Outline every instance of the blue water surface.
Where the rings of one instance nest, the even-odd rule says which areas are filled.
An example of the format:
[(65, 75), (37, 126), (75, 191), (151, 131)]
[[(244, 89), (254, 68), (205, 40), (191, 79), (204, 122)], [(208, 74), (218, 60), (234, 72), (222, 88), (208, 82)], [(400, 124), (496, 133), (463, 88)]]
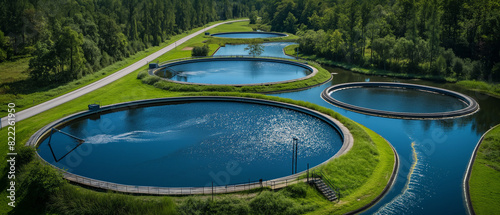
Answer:
[[(291, 175), (292, 137), (299, 138), (298, 171), (307, 170), (307, 163), (312, 167), (325, 161), (334, 155), (342, 146), (342, 140), (336, 129), (326, 122), (312, 116), (296, 111), (267, 105), (231, 102), (195, 102), (149, 107), (144, 107), (104, 114), (99, 117), (87, 118), (70, 123), (60, 130), (86, 140), (83, 144), (58, 162), (60, 158), (77, 146), (76, 142), (64, 134), (57, 132), (39, 145), (39, 155), (51, 164), (75, 174), (109, 182), (129, 185), (175, 187), (191, 187), (210, 186), (213, 181), (215, 185), (237, 184), (252, 181), (273, 179)], [(53, 155), (48, 144), (49, 140), (53, 149)]]
[(466, 103), (452, 96), (430, 92), (411, 89), (373, 87), (358, 87), (339, 90), (330, 93), (331, 97), (341, 102), (365, 108), (388, 111), (412, 113), (432, 113), (452, 111), (463, 109), (467, 106)]
[[(389, 141), (395, 148), (400, 157), (400, 162), (399, 172), (394, 186), (382, 200), (363, 214), (467, 214), (463, 198), (463, 179), (471, 155), (481, 135), (494, 125), (500, 123), (500, 113), (498, 109), (500, 105), (500, 100), (482, 94), (464, 90), (453, 84), (443, 84), (425, 81), (413, 80), (403, 80), (358, 74), (335, 68), (327, 68), (334, 74), (334, 79), (330, 83), (304, 91), (279, 94), (274, 95), (276, 96), (311, 102), (331, 109), (373, 130)], [(469, 95), (478, 101), (481, 107), (480, 111), (473, 115), (454, 119), (438, 120), (414, 120), (394, 119), (365, 115), (339, 108), (328, 103), (321, 99), (320, 94), (325, 88), (339, 83), (354, 82), (361, 81), (393, 81), (427, 85), (454, 90)], [(366, 104), (370, 102), (379, 102), (359, 95), (367, 101), (359, 101), (359, 104)], [(436, 104), (445, 105), (441, 108), (446, 109), (453, 106), (453, 104), (441, 103), (437, 100)], [(414, 142), (418, 161), (413, 160), (414, 153), (411, 146)], [(419, 107), (425, 111), (434, 111), (423, 107)], [(411, 166), (415, 165), (410, 175)], [(352, 97), (359, 96), (352, 93)], [(361, 98), (351, 98), (356, 100)]]
[[(312, 73), (310, 70), (299, 66), (285, 63), (263, 61), (245, 60), (214, 60), (216, 61), (193, 62), (170, 66), (168, 70), (158, 72), (157, 75), (177, 81), (193, 83), (214, 84), (229, 84), (233, 85), (242, 84), (253, 84), (286, 81), (304, 77)], [(172, 76), (172, 70), (176, 73)]]
[[(269, 43), (262, 43), (262, 45), (264, 49), (264, 52), (259, 56), (273, 57), (286, 58), (290, 59), (294, 59), (294, 57), (285, 54), (283, 49), (287, 46), (296, 44), (298, 43), (288, 42), (271, 42)], [(215, 52), (213, 56), (230, 56), (234, 55), (243, 56), (249, 56), (249, 51), (245, 51), (245, 48), (249, 47), (248, 46), (248, 44), (244, 44), (230, 45), (228, 44), (223, 47), (221, 47)]]

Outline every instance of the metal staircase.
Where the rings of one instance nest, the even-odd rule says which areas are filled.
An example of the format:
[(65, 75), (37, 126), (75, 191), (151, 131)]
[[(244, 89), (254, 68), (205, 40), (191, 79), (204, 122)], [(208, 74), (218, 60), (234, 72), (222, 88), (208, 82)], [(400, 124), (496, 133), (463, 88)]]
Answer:
[(332, 202), (335, 201), (339, 201), (340, 195), (339, 191), (338, 190), (333, 184), (331, 180), (325, 175), (320, 172), (316, 171), (312, 173), (312, 178), (309, 182), (316, 187), (320, 193), (322, 193), (328, 200)]
[(312, 180), (313, 185), (330, 201), (332, 202), (338, 200), (338, 198), (334, 190), (329, 187), (329, 186), (325, 184), (323, 180), (319, 178), (317, 178)]

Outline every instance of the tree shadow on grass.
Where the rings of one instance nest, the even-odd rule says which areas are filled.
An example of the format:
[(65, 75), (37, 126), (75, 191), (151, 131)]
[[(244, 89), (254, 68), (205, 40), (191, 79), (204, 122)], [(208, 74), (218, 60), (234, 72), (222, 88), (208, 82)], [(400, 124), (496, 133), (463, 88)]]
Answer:
[(7, 83), (0, 85), (0, 89), (6, 89), (5, 92), (7, 94), (15, 94), (13, 95), (22, 94), (29, 94), (48, 91), (56, 88), (66, 83), (62, 82), (51, 82), (37, 81), (31, 78), (28, 78), (28, 79)]

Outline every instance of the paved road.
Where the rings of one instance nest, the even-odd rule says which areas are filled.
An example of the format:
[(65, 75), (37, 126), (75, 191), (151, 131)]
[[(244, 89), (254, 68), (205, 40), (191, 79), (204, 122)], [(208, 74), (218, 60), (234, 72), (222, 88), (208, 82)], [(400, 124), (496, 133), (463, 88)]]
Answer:
[[(16, 113), (16, 121), (20, 121), (28, 118), (38, 114), (62, 104), (72, 100), (95, 90), (100, 88), (119, 79), (132, 72), (140, 68), (169, 51), (173, 49), (179, 45), (200, 34), (205, 32), (205, 31), (223, 24), (234, 22), (245, 21), (247, 20), (233, 20), (235, 21), (222, 22), (200, 30), (181, 39), (154, 53), (117, 72), (114, 73), (100, 80), (85, 86), (76, 90), (53, 99), (43, 103), (35, 106)], [(7, 117), (1, 118), (1, 127), (4, 127), (8, 125)]]

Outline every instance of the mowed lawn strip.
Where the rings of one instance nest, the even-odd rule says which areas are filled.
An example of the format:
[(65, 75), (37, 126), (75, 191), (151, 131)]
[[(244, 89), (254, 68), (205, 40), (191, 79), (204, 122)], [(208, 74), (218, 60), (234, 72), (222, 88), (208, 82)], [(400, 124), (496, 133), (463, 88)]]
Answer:
[(473, 165), (469, 183), (470, 187), (470, 194), (471, 200), (475, 213), (480, 215), (483, 214), (487, 215), (492, 214), (500, 214), (500, 135), (500, 125), (497, 125), (494, 129), (485, 134), (484, 138), (477, 153), (475, 161)]

